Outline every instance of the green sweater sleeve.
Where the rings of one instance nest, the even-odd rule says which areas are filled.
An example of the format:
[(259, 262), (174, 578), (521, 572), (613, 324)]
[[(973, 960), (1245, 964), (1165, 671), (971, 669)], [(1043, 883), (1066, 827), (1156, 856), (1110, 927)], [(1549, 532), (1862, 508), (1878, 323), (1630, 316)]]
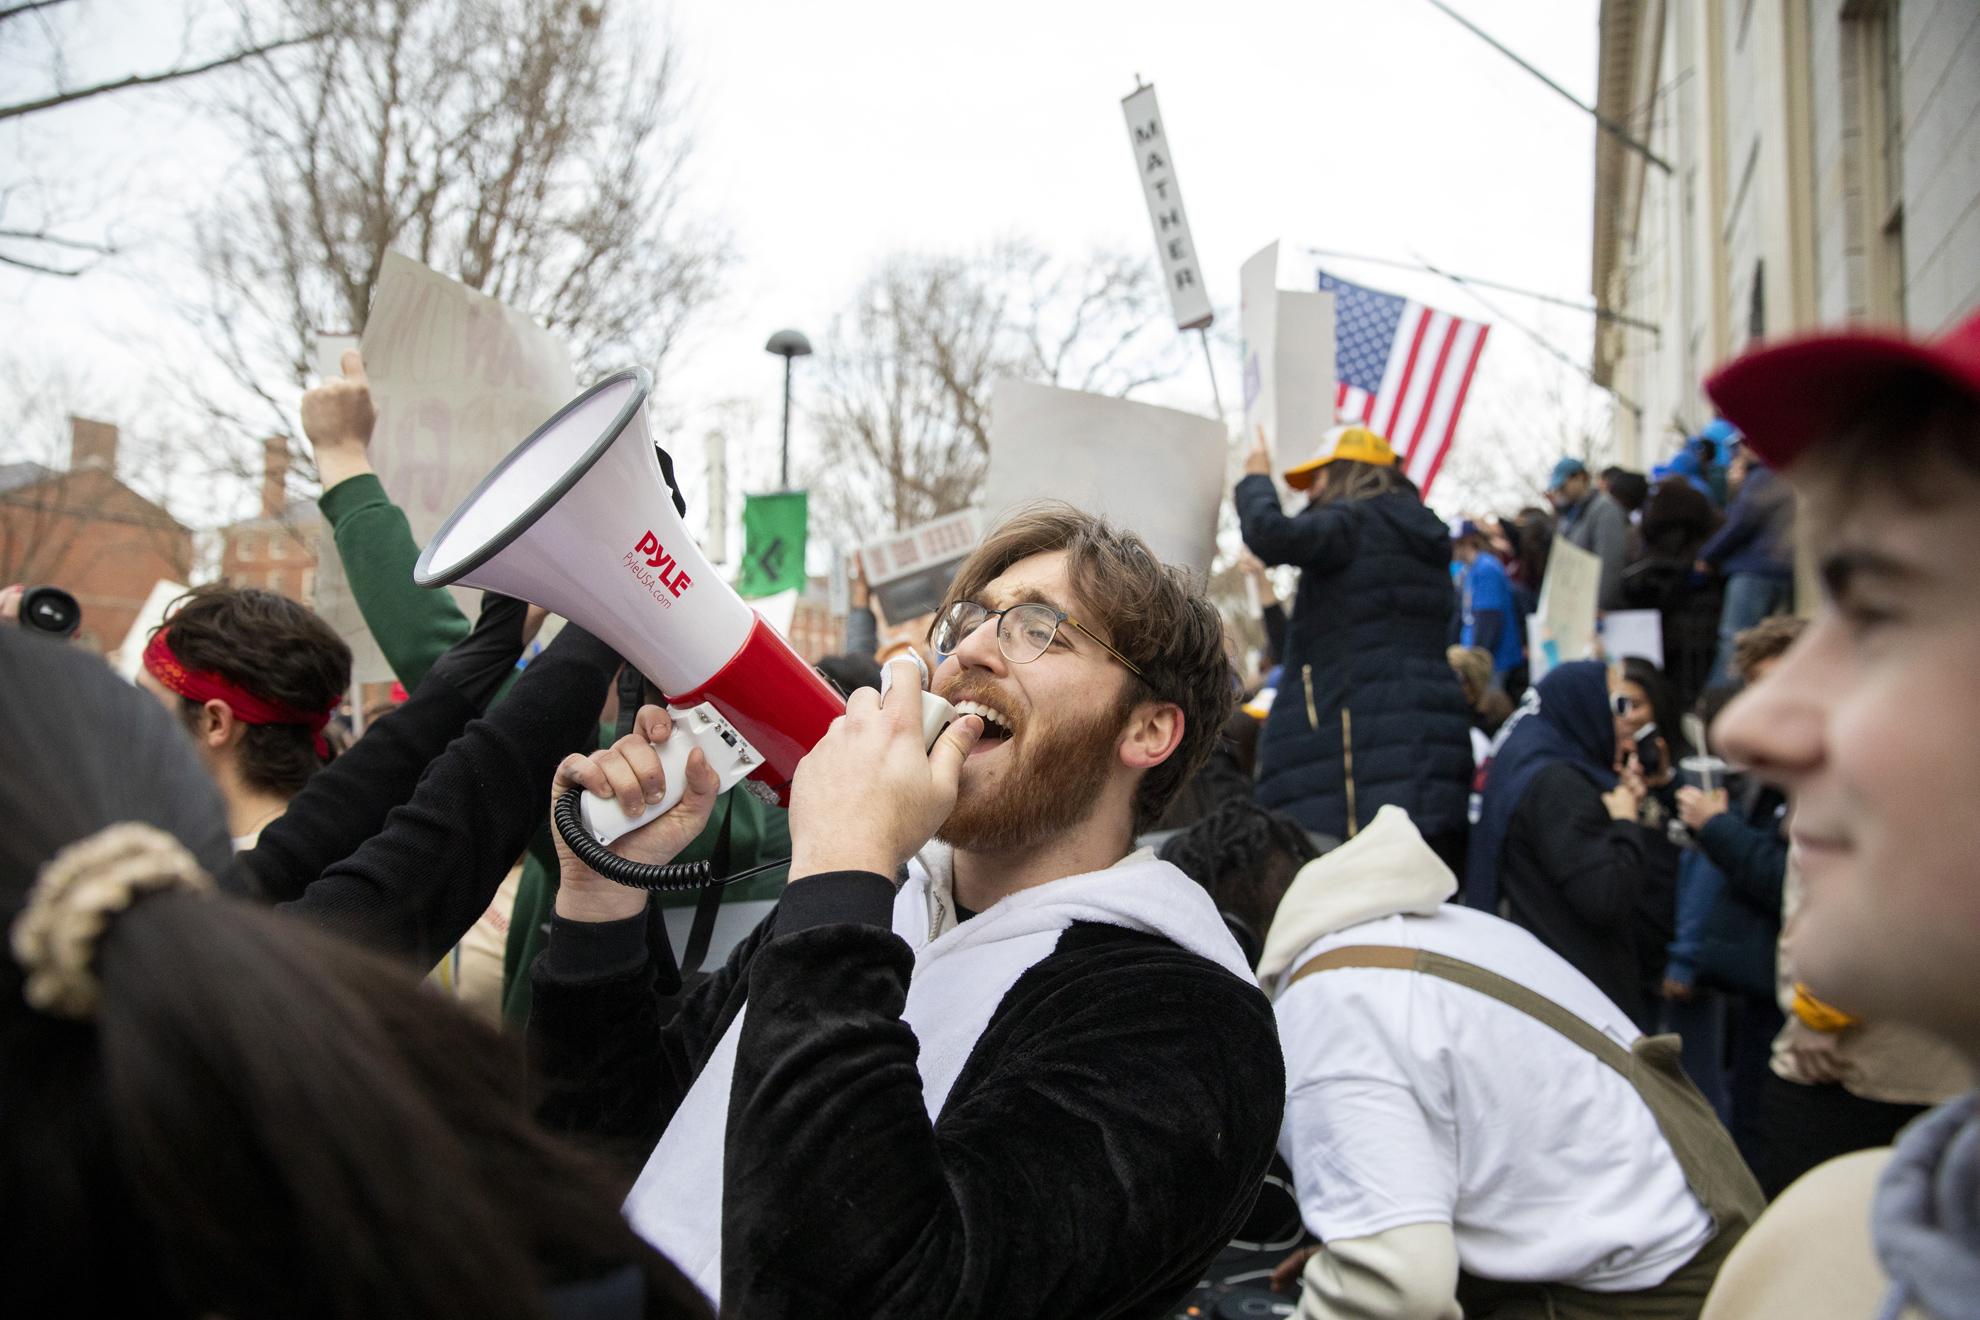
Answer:
[(346, 479), (323, 493), (318, 507), (334, 533), (336, 547), (354, 597), (366, 623), (399, 681), (409, 690), (416, 689), (431, 665), (470, 630), (470, 623), (447, 591), (418, 587), (412, 575), (420, 551), (404, 513), (388, 499), (377, 476), (368, 473)]

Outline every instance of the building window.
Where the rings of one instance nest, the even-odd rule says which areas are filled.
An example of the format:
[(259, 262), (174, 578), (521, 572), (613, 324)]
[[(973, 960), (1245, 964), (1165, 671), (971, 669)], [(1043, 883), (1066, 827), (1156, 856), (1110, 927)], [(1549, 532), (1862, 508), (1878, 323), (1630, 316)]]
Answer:
[(1888, 324), (1905, 322), (1904, 153), (1903, 76), (1899, 0), (1851, 0), (1843, 6), (1840, 55), (1846, 86), (1854, 89), (1842, 102), (1846, 135), (1855, 138), (1861, 160), (1853, 164), (1845, 154), (1846, 188), (1852, 198), (1847, 230), (1849, 247), (1862, 264), (1861, 297), (1852, 299), (1851, 316)]
[(289, 530), (285, 528), (278, 528), (269, 533), (269, 544), (268, 553), (270, 558), (279, 560), (287, 557), (288, 548), (287, 543), (290, 536)]
[(238, 560), (247, 561), (256, 558), (253, 533), (243, 531), (238, 536), (236, 544), (236, 555)]
[(315, 582), (315, 570), (311, 568), (304, 568), (301, 574), (302, 581), (301, 596), (305, 603), (313, 602)]

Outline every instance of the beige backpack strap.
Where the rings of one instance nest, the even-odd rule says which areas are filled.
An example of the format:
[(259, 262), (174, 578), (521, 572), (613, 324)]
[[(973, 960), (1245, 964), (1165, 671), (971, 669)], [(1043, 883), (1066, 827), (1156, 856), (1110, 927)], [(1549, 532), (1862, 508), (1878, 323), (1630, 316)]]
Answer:
[(1355, 945), (1328, 950), (1300, 966), (1286, 982), (1287, 987), (1313, 973), (1344, 968), (1372, 968), (1414, 971), (1456, 983), (1499, 1001), (1556, 1030), (1619, 1073), (1644, 1098), (1694, 1191), (1721, 1228), (1736, 1234), (1757, 1217), (1764, 1203), (1758, 1186), (1708, 1102), (1680, 1068), (1676, 1036), (1642, 1037), (1628, 1050), (1571, 1011), (1527, 987), (1474, 964), (1429, 951), (1392, 946)]

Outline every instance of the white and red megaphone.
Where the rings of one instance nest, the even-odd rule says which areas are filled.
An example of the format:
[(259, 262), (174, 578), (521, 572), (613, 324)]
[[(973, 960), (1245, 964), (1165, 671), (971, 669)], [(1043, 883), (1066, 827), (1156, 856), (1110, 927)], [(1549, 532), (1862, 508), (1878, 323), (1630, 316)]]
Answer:
[(651, 377), (638, 367), (608, 377), (572, 401), (513, 450), (450, 516), (419, 557), (414, 576), (421, 586), (463, 585), (512, 595), (565, 616), (599, 637), (662, 690), (677, 713), (676, 734), (662, 750), (669, 781), (664, 800), (637, 818), (624, 818), (613, 801), (584, 795), (584, 823), (603, 842), (655, 819), (680, 798), (688, 747), (702, 745), (725, 790), (747, 776), (785, 802), (796, 765), (845, 709), (844, 701), (783, 638), (717, 576), (682, 523), (645, 416)]

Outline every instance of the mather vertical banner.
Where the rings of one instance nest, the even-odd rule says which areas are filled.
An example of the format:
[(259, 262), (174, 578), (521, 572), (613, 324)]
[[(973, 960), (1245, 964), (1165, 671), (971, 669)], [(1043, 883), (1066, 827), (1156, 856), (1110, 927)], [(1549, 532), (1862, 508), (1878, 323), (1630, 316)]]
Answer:
[(1171, 152), (1153, 86), (1145, 86), (1122, 99), (1137, 171), (1144, 189), (1157, 248), (1177, 327), (1184, 330), (1206, 327), (1213, 321), (1213, 312), (1190, 231)]
[(745, 546), (737, 592), (745, 598), (762, 597), (806, 586), (805, 561), (808, 516), (805, 490), (746, 496), (743, 518)]

